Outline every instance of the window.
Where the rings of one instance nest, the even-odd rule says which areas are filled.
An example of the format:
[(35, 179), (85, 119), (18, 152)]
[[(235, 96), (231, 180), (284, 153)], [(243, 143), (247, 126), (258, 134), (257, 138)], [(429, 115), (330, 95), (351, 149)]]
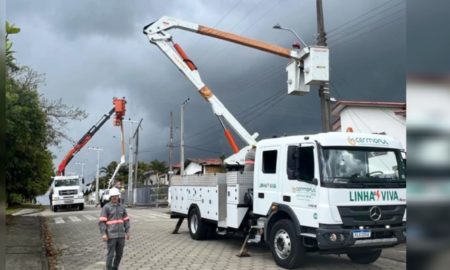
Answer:
[(337, 147), (335, 148), (324, 148), (323, 154), (324, 158), (324, 181), (330, 183), (344, 184), (353, 183), (381, 183), (404, 182), (406, 179), (403, 162), (401, 158), (400, 152), (392, 149), (362, 148), (351, 148)]
[(289, 180), (302, 180), (311, 181), (314, 177), (314, 147), (305, 147), (289, 146), (287, 155), (287, 172)]
[(300, 147), (300, 154), (299, 161), (300, 159), (299, 165), (300, 163), (299, 169), (300, 180), (306, 180), (308, 181), (313, 180), (314, 176), (314, 147)]
[(291, 180), (297, 180), (298, 178), (298, 164), (297, 151), (298, 147), (296, 146), (288, 146), (287, 157), (287, 169), (288, 179)]
[(269, 151), (264, 151), (263, 154), (263, 165), (262, 169), (263, 173), (270, 174), (275, 174), (276, 172), (277, 154), (277, 150), (271, 150)]

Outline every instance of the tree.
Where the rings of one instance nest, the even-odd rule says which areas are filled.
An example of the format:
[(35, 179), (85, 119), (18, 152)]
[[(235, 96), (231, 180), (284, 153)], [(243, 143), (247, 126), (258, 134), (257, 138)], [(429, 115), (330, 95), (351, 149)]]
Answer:
[(165, 162), (166, 161), (160, 161), (156, 159), (150, 162), (150, 168), (156, 176), (156, 177), (159, 182), (160, 176), (160, 175), (165, 174), (168, 172), (168, 168)]
[(39, 194), (45, 193), (51, 181), (52, 170), (52, 156), (47, 147), (46, 115), (42, 110), (40, 104), (39, 96), (36, 88), (30, 86), (28, 82), (30, 78), (26, 68), (19, 68), (13, 75), (7, 73), (6, 80), (6, 100), (5, 104), (6, 120), (5, 138), (6, 150), (6, 188), (8, 205), (21, 202), (25, 200), (29, 201)]
[(76, 120), (80, 121), (84, 119), (88, 116), (87, 113), (79, 108), (67, 105), (62, 102), (62, 99), (54, 100), (50, 100), (42, 96), (41, 97), (41, 105), (46, 116), (47, 137), (47, 141), (49, 145), (60, 146), (62, 139), (65, 139), (72, 142), (73, 144), (77, 143), (66, 133), (66, 126), (70, 120)]
[(14, 34), (16, 34), (20, 32), (20, 28), (14, 25), (15, 24), (10, 24), (7, 20), (6, 23), (6, 28), (5, 51), (6, 65), (10, 70), (14, 70), (14, 71), (18, 70), (18, 66), (15, 63), (14, 51), (12, 49), (12, 42), (9, 38), (9, 35)]
[(137, 175), (138, 184), (145, 184), (145, 173), (149, 171), (151, 169), (150, 164), (147, 163), (143, 161), (139, 161), (138, 164), (138, 173), (137, 171), (138, 177)]
[(5, 176), (8, 205), (25, 201), (31, 201), (35, 196), (45, 193), (51, 182), (51, 177), (53, 173), (52, 156), (48, 149), (48, 145), (59, 145), (62, 138), (70, 138), (62, 131), (69, 120), (82, 120), (87, 116), (84, 111), (63, 104), (61, 100), (53, 101), (48, 100), (38, 93), (39, 86), (44, 80), (43, 75), (38, 73), (29, 67), (16, 64), (13, 48), (13, 44), (9, 36), (20, 32), (20, 28), (7, 22), (5, 43), (6, 53), (6, 71), (5, 86), (6, 90), (5, 101), (6, 109), (5, 148), (6, 172)]
[[(107, 187), (110, 180), (116, 168), (118, 163), (116, 161), (112, 161), (105, 167), (101, 167), (100, 170), (101, 177), (99, 179), (99, 186), (102, 187)], [(120, 168), (114, 179), (116, 181), (120, 181), (125, 184), (127, 184), (128, 180), (128, 166), (123, 166), (120, 167)]]

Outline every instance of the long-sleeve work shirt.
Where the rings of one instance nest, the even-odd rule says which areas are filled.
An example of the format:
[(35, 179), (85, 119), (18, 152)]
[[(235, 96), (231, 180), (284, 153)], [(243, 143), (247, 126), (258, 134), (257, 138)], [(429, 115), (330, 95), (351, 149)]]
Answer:
[(125, 237), (128, 232), (130, 228), (130, 221), (126, 210), (124, 206), (119, 203), (113, 204), (109, 201), (102, 209), (101, 214), (99, 220), (99, 227), (101, 235), (107, 234), (109, 238), (120, 238)]

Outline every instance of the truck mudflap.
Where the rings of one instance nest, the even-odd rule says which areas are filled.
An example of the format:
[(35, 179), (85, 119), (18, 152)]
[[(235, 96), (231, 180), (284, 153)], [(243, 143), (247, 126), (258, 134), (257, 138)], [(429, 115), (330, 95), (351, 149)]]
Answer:
[(406, 228), (405, 224), (399, 226), (391, 227), (359, 229), (345, 228), (338, 225), (325, 225), (321, 224), (317, 230), (316, 235), (317, 243), (319, 250), (328, 251), (349, 249), (356, 248), (378, 248), (389, 247), (406, 242)]

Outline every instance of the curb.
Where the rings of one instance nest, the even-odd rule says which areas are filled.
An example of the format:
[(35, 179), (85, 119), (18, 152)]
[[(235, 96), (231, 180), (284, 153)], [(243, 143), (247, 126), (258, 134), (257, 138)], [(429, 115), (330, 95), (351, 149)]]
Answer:
[(30, 209), (31, 211), (31, 208), (25, 208), (11, 214), (11, 216), (26, 216), (32, 214), (33, 214), (44, 211), (45, 209), (46, 208), (38, 209), (34, 209), (36, 210), (32, 209), (35, 211), (27, 212), (22, 214), (20, 213), (23, 209), (24, 210)]

